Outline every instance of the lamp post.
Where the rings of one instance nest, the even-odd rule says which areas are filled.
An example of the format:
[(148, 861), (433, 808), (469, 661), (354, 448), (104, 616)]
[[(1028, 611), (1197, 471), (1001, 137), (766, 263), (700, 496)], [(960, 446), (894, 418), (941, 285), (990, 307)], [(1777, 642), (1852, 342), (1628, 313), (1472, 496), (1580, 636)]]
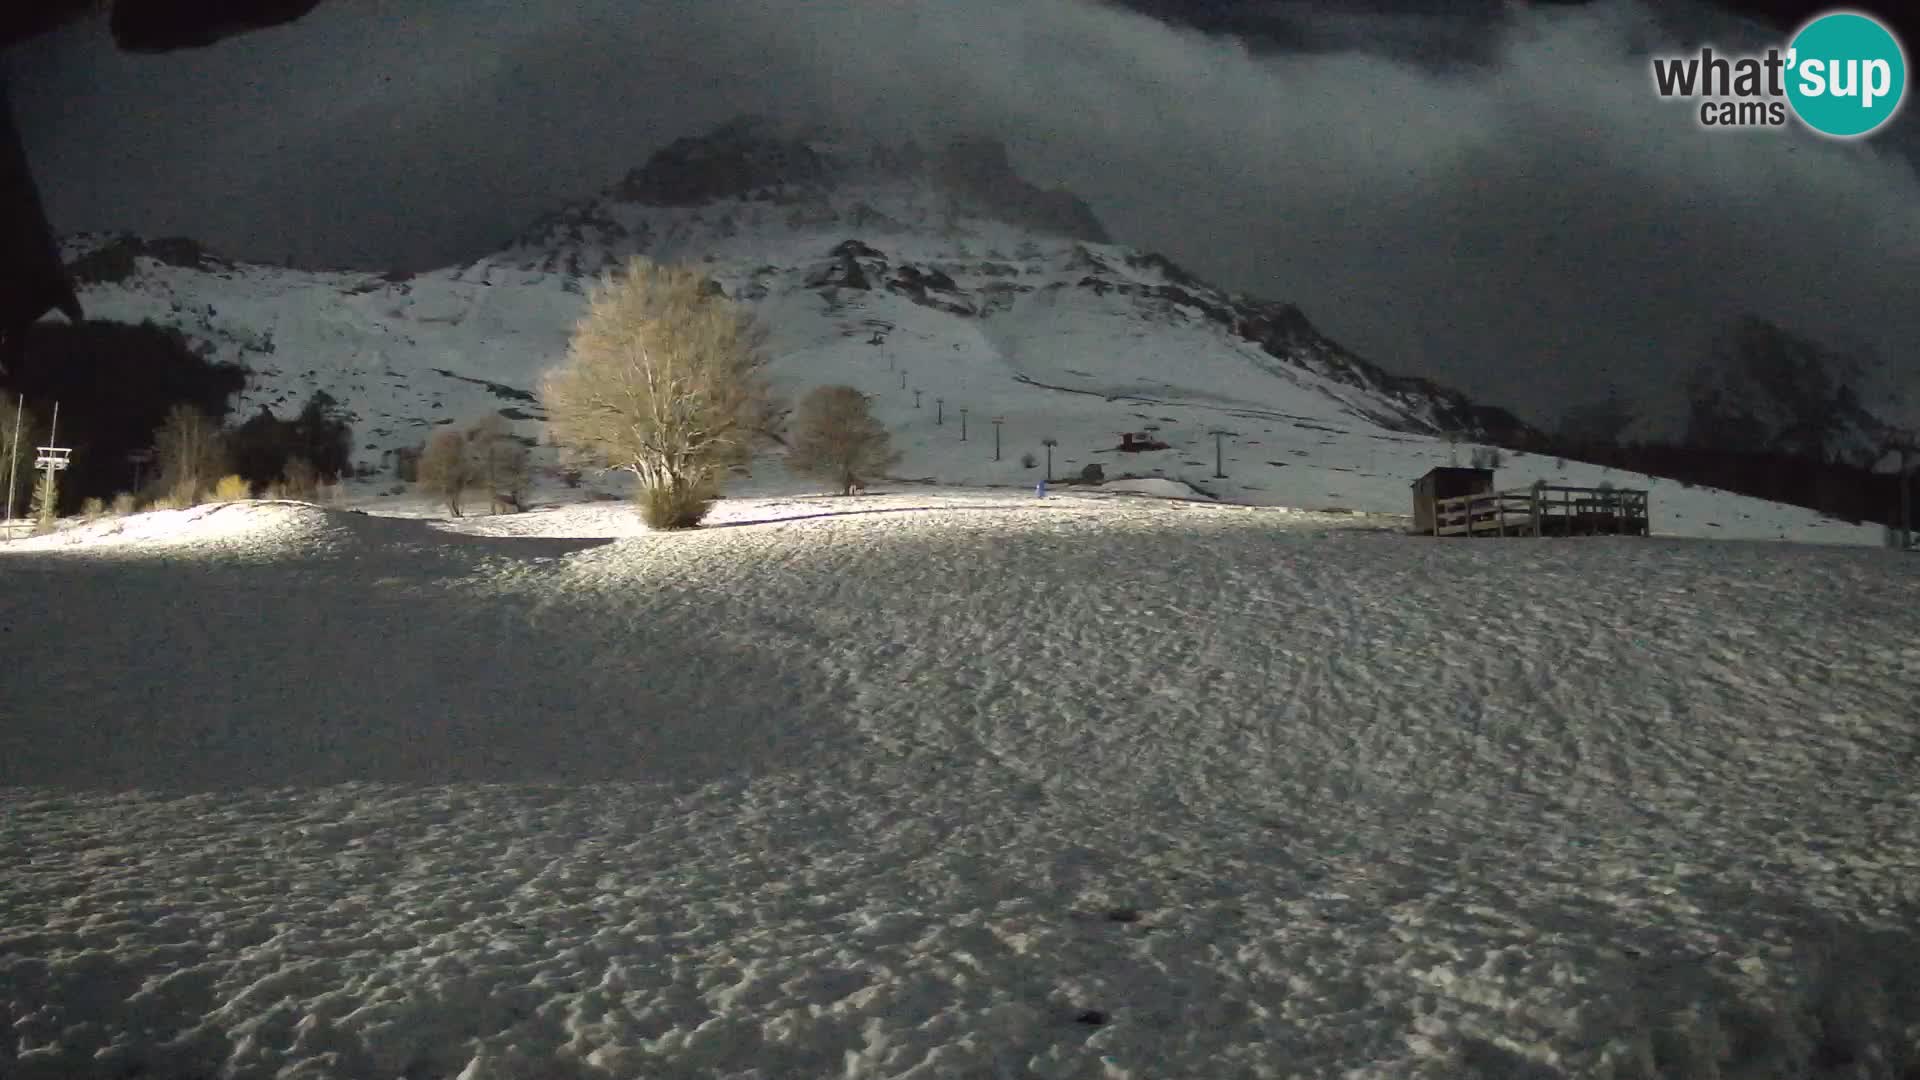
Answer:
[(1045, 448), (1046, 464), (1045, 478), (1047, 482), (1051, 482), (1051, 457), (1053, 448), (1058, 444), (1057, 439), (1050, 437), (1043, 439), (1043, 447)]
[(961, 441), (967, 441), (967, 415), (969, 410), (963, 406), (960, 410), (961, 426)]
[(140, 492), (143, 487), (143, 480), (146, 467), (154, 459), (154, 451), (150, 448), (144, 448), (130, 452), (127, 457), (128, 462), (134, 466), (134, 492)]
[(1911, 493), (1913, 474), (1908, 464), (1909, 456), (1916, 448), (1914, 443), (1908, 442), (1901, 447), (1900, 489), (1903, 550), (1913, 547), (1913, 532), (1911, 510)]
[(943, 425), (943, 410), (944, 398), (936, 398), (936, 425), (939, 426)]
[(996, 462), (1001, 460), (1001, 433), (1004, 417), (994, 417), (991, 421), (994, 427), (994, 458)]
[(1899, 482), (1901, 550), (1907, 550), (1913, 546), (1913, 533), (1911, 511), (1911, 494), (1913, 471), (1910, 462), (1916, 452), (1920, 450), (1920, 440), (1911, 435), (1903, 434), (1892, 440), (1889, 448), (1899, 453), (1897, 476)]
[(19, 399), (15, 416), (15, 422), (12, 440), (12, 448), (9, 458), (9, 472), (5, 518), (7, 522), (11, 523), (11, 512), (15, 495), (15, 479), (17, 475), (18, 455), (18, 444), (21, 425), (24, 418), (24, 393)]

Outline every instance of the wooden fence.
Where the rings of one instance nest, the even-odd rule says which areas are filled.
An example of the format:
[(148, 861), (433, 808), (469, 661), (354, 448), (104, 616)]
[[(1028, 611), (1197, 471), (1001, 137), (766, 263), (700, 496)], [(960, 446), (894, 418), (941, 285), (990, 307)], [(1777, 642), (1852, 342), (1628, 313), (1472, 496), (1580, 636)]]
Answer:
[(1433, 536), (1508, 536), (1649, 535), (1649, 492), (1639, 489), (1597, 488), (1544, 485), (1529, 488), (1482, 493), (1434, 500)]

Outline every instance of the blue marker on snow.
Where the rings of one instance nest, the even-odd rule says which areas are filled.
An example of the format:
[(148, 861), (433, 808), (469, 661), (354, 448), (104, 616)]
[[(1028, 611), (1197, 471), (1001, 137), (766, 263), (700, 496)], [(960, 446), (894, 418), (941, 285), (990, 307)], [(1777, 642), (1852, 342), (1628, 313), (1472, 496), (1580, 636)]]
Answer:
[(1046, 497), (1046, 482), (1043, 480), (1036, 484), (1036, 497), (1043, 499)]

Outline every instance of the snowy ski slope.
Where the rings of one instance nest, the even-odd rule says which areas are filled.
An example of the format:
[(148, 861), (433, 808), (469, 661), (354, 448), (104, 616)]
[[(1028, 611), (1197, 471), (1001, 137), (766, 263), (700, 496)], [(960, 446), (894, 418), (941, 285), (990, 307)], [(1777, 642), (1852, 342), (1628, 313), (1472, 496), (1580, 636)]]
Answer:
[(9, 1077), (1077, 1077), (1905, 1077), (1920, 1065), (1920, 742), (1912, 704), (1920, 679), (1920, 572), (1908, 556), (1863, 548), (1655, 539), (1440, 542), (1398, 534), (1396, 519), (1135, 498), (932, 489), (853, 499), (765, 496), (725, 500), (699, 532), (647, 535), (620, 503), (581, 502), (459, 523), (239, 502), (104, 522), (0, 548), (0, 624), (13, 628), (0, 759), (0, 1073)]

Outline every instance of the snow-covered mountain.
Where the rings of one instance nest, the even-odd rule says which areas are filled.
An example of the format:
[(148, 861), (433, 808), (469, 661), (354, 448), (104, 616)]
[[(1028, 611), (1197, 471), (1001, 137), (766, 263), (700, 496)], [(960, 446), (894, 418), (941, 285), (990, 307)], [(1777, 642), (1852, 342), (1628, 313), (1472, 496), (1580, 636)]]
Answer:
[[(1690, 380), (1688, 441), (1698, 446), (1736, 451), (1786, 454), (1810, 460), (1827, 460), (1869, 465), (1884, 457), (1888, 444), (1897, 438), (1899, 425), (1876, 413), (1861, 388), (1871, 384), (1863, 364), (1768, 321), (1749, 315), (1730, 326), (1708, 360)], [(1894, 416), (1900, 402), (1881, 400), (1873, 403)]]
[(1226, 293), (1197, 280), (1163, 258), (1110, 244), (1090, 210), (1070, 193), (1034, 188), (1014, 174), (998, 144), (973, 139), (930, 154), (914, 146), (866, 146), (743, 119), (702, 138), (676, 141), (599, 196), (549, 215), (496, 255), (424, 274), (317, 273), (226, 261), (187, 242), (90, 235), (68, 237), (66, 254), (92, 312), (107, 318), (152, 318), (257, 371), (244, 405), (271, 404), (319, 385), (341, 395), (390, 433), (369, 438), (384, 450), (459, 403), (447, 381), (462, 376), (523, 390), (559, 355), (589, 279), (637, 254), (707, 263), (732, 294), (759, 302), (774, 325), (785, 370), (798, 379), (808, 374), (793, 354), (847, 341), (844, 352), (883, 355), (936, 381), (939, 351), (967, 353), (966, 367), (1006, 379), (1057, 380), (1072, 390), (1348, 416), (1393, 430), (1426, 433), (1452, 428), (1493, 439), (1515, 428), (1515, 420), (1432, 384), (1388, 375), (1318, 334), (1297, 308)]
[[(783, 392), (845, 382), (871, 394), (904, 455), (898, 476), (961, 484), (1033, 485), (1050, 439), (1055, 477), (1101, 462), (1109, 476), (1163, 477), (1236, 502), (1406, 512), (1409, 480), (1468, 452), (1443, 438), (1498, 445), (1532, 434), (1516, 418), (1425, 380), (1391, 375), (1320, 334), (1298, 307), (1217, 289), (1158, 255), (1114, 244), (1081, 200), (1022, 181), (997, 144), (964, 139), (934, 152), (743, 120), (668, 146), (604, 192), (538, 220), (503, 250), (466, 264), (423, 273), (315, 272), (223, 260), (189, 242), (92, 235), (68, 237), (65, 251), (90, 316), (175, 326), (209, 354), (252, 370), (235, 412), (292, 412), (315, 390), (327, 391), (351, 411), (360, 464), (385, 466), (394, 450), (422, 443), (430, 427), (498, 411), (538, 438), (544, 416), (534, 393), (540, 374), (561, 360), (592, 281), (634, 255), (703, 264), (729, 295), (754, 305), (771, 330), (772, 375)], [(1563, 466), (1500, 478), (1598, 482), (1602, 470)], [(1148, 431), (1166, 450), (1121, 453), (1121, 433)]]

